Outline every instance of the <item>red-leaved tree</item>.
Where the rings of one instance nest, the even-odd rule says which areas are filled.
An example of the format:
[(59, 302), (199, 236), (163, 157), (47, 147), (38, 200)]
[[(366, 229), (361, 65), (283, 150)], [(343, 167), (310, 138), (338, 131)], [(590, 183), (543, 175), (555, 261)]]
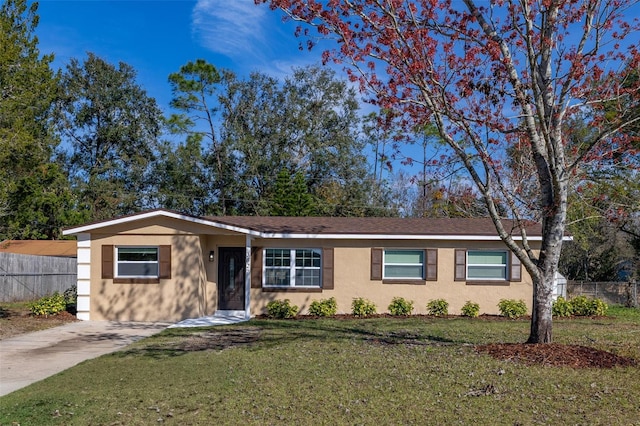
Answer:
[[(289, 18), (300, 22), (297, 32), (312, 47), (317, 38), (334, 38), (338, 46), (323, 53), (323, 60), (343, 63), (352, 81), (359, 82), (361, 89), (373, 94), (371, 101), (382, 109), (394, 111), (404, 127), (412, 129), (432, 123), (437, 127), (439, 135), (466, 169), (482, 196), (500, 237), (526, 268), (533, 280), (533, 307), (529, 343), (552, 342), (552, 290), (562, 245), (571, 177), (580, 172), (581, 165), (594, 159), (625, 158), (617, 154), (637, 155), (626, 129), (639, 119), (624, 108), (638, 95), (638, 79), (627, 78), (638, 73), (640, 57), (638, 50), (638, 22), (628, 18), (636, 2), (631, 0), (282, 0), (255, 0), (283, 10)], [(597, 134), (580, 144), (569, 143), (572, 129), (566, 125), (575, 114), (586, 115)], [(526, 231), (526, 222), (533, 218), (542, 222), (542, 239), (540, 251), (532, 249)], [(518, 177), (518, 170), (511, 168), (514, 150), (518, 150), (518, 157), (531, 167), (533, 179)], [(501, 218), (506, 210), (518, 226), (514, 230)], [(523, 182), (533, 184), (535, 188), (521, 188)]]

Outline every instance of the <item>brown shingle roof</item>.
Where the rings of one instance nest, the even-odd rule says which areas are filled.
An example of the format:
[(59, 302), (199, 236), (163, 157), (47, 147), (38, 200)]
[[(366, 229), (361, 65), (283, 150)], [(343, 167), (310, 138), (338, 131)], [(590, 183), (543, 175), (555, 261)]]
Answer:
[[(265, 233), (290, 234), (348, 234), (407, 235), (497, 236), (497, 232), (490, 218), (383, 218), (361, 217), (271, 217), (249, 216), (218, 216), (205, 218), (211, 221)], [(540, 224), (533, 224), (526, 229), (529, 236), (541, 236), (541, 228)], [(507, 231), (511, 230), (512, 222), (504, 219), (503, 223)], [(517, 228), (512, 234), (519, 235)]]
[(0, 252), (20, 254), (64, 257), (77, 257), (77, 242), (74, 240), (6, 240), (1, 242), (0, 243)]

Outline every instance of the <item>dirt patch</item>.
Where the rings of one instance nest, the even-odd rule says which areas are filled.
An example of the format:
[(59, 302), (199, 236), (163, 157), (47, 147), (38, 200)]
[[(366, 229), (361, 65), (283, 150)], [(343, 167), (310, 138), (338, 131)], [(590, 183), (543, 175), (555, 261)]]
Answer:
[(161, 346), (146, 347), (144, 351), (164, 350), (180, 352), (189, 352), (213, 350), (221, 350), (233, 347), (253, 344), (259, 339), (262, 333), (262, 329), (258, 327), (249, 327), (236, 330), (208, 331), (187, 336), (180, 336), (176, 341), (163, 342)]
[(55, 315), (43, 316), (33, 316), (27, 307), (22, 307), (12, 308), (2, 307), (0, 310), (0, 340), (19, 335), (35, 331), (51, 328), (71, 322), (78, 321), (75, 315), (65, 312), (61, 312)]
[(529, 365), (540, 365), (557, 367), (561, 366), (575, 368), (606, 368), (634, 366), (638, 363), (633, 359), (620, 356), (604, 351), (593, 348), (577, 345), (549, 344), (488, 344), (475, 346), (476, 352), (488, 354), (497, 359), (519, 362)]

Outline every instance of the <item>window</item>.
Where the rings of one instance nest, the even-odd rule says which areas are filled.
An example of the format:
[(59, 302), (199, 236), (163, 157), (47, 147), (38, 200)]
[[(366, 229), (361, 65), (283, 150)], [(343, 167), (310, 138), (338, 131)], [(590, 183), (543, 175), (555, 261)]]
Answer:
[(116, 277), (121, 278), (155, 278), (159, 277), (159, 258), (158, 247), (116, 247)]
[(265, 249), (264, 258), (264, 287), (321, 287), (321, 249)]
[(383, 269), (383, 279), (424, 279), (424, 250), (384, 250)]
[(508, 255), (506, 251), (494, 250), (495, 251), (483, 250), (470, 251), (467, 252), (467, 280), (507, 280), (507, 276)]

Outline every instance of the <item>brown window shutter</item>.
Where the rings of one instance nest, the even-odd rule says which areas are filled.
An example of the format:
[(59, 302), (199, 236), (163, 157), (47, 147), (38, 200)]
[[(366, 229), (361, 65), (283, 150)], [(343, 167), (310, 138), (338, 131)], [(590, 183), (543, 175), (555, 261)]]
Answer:
[(171, 279), (171, 245), (160, 245), (159, 248), (159, 278), (164, 279)]
[(114, 245), (102, 245), (102, 268), (101, 277), (104, 279), (114, 279)]
[(263, 249), (259, 247), (252, 247), (251, 270), (251, 288), (262, 288), (262, 278), (263, 256)]
[(437, 266), (438, 249), (425, 249), (425, 255), (426, 263), (425, 261), (426, 271), (426, 277), (425, 277), (427, 281), (437, 281)]
[(334, 289), (334, 248), (323, 248), (322, 253), (322, 288), (325, 289), (330, 290)]
[(455, 274), (454, 281), (466, 281), (466, 249), (455, 249)]
[(380, 248), (371, 248), (371, 280), (382, 280), (383, 254), (383, 250)]
[(516, 255), (509, 251), (510, 259), (509, 281), (518, 282), (522, 282), (522, 267), (520, 259)]

